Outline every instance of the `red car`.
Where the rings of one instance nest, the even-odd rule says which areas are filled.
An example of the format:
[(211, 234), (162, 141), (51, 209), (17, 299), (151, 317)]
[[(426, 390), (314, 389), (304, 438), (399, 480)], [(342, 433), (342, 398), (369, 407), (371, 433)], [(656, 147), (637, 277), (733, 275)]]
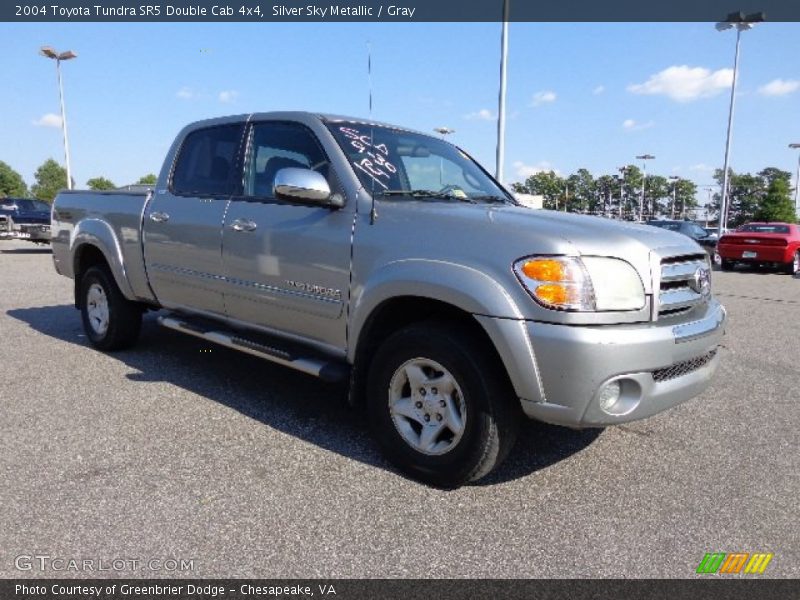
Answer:
[(731, 270), (737, 262), (758, 265), (767, 264), (793, 275), (800, 273), (800, 226), (793, 224), (752, 222), (739, 227), (736, 231), (724, 234), (718, 243), (717, 250), (720, 257), (722, 270)]

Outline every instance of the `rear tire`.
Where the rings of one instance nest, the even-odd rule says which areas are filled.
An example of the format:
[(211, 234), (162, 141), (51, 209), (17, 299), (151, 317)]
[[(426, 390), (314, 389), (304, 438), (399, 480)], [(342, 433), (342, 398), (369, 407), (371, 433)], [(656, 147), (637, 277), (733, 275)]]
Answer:
[(793, 254), (793, 259), (785, 268), (785, 272), (796, 277), (800, 277), (800, 248)]
[(734, 262), (728, 259), (722, 258), (720, 260), (720, 267), (722, 271), (732, 271), (734, 267)]
[(123, 296), (110, 272), (104, 267), (95, 266), (88, 269), (81, 279), (80, 294), (81, 314), (85, 333), (94, 347), (104, 351), (112, 351), (130, 347), (137, 341), (141, 327), (142, 309), (138, 304), (128, 300)]
[(389, 460), (410, 476), (439, 487), (453, 488), (484, 477), (503, 461), (514, 444), (522, 416), (519, 404), (497, 358), (485, 349), (485, 341), (464, 331), (464, 327), (428, 321), (406, 327), (388, 337), (379, 348), (372, 362), (367, 382), (367, 407), (373, 434)]

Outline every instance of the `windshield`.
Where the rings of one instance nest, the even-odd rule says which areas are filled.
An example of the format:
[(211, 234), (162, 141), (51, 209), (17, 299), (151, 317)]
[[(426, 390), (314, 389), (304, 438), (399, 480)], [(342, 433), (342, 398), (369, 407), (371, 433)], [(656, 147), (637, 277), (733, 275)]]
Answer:
[(377, 196), (474, 202), (493, 202), (514, 203), (507, 193), (502, 189), (466, 154), (456, 147), (436, 138), (387, 127), (350, 122), (333, 122), (327, 124), (351, 163), (365, 188)]
[(771, 233), (785, 234), (789, 233), (789, 227), (785, 225), (750, 224), (748, 224), (741, 227), (739, 231), (746, 232)]

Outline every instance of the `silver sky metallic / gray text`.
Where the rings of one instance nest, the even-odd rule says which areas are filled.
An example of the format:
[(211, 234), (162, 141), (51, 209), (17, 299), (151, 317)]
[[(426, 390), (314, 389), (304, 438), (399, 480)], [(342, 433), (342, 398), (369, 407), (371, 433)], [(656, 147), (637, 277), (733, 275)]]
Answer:
[(302, 7), (281, 5), (273, 5), (272, 10), (272, 16), (279, 17), (303, 17), (321, 19), (339, 17), (379, 17), (384, 16), (413, 18), (416, 8), (396, 5), (383, 5), (375, 7), (366, 5), (350, 6), (331, 5), (327, 7), (312, 5)]

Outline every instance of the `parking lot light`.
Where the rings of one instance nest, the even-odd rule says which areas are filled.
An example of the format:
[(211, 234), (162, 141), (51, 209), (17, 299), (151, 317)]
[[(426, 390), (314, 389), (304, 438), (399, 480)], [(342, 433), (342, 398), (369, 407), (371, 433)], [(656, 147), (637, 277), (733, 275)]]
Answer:
[(740, 11), (728, 15), (725, 21), (717, 23), (715, 27), (720, 32), (735, 28), (737, 32), (734, 63), (727, 129), (723, 174), (723, 181), (721, 193), (720, 210), (718, 230), (718, 236), (721, 237), (727, 225), (729, 179), (729, 159), (731, 140), (732, 123), (734, 112), (736, 83), (737, 79), (741, 32), (751, 29), (755, 23), (764, 20), (764, 13), (754, 13), (745, 17)]
[(643, 220), (645, 201), (645, 189), (647, 177), (646, 166), (646, 161), (655, 159), (655, 156), (650, 154), (637, 155), (636, 158), (642, 160), (643, 170), (643, 176), (641, 198), (639, 216), (639, 221), (642, 222)]
[[(800, 218), (800, 205), (798, 191), (800, 191), (800, 152), (798, 155), (798, 162), (797, 173), (795, 181), (795, 208), (796, 216)], [(800, 143), (793, 143), (789, 144), (789, 149), (800, 149)]]
[(67, 181), (67, 189), (72, 189), (72, 182), (70, 160), (64, 99), (62, 79), (60, 68), (60, 63), (77, 57), (76, 53), (70, 50), (59, 53), (50, 46), (45, 46), (40, 48), (40, 54), (45, 57), (56, 61), (57, 73), (59, 90), (62, 130), (63, 134), (65, 157)]

